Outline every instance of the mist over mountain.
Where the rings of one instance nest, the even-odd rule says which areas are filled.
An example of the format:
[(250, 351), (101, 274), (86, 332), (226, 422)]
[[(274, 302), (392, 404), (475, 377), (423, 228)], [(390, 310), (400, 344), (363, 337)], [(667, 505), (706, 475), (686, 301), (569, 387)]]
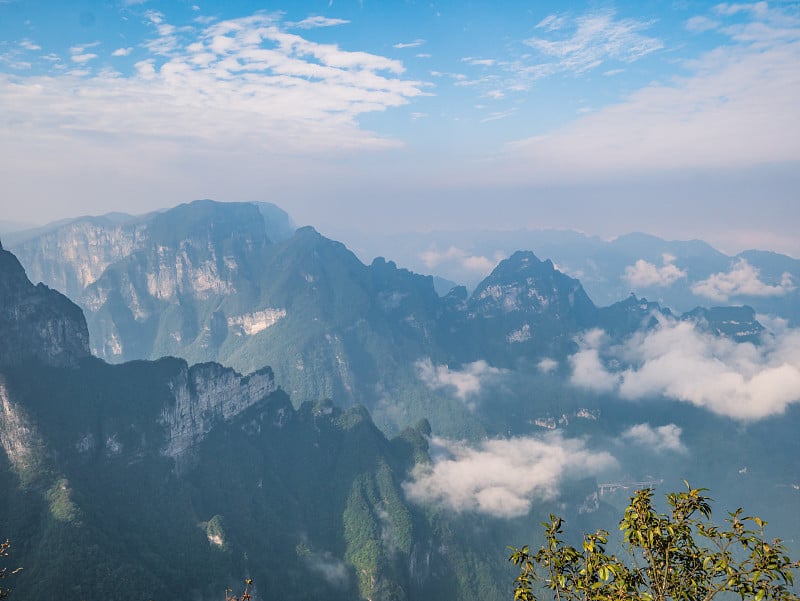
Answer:
[[(795, 517), (800, 506), (797, 426), (800, 419), (800, 336), (789, 318), (758, 313), (752, 306), (698, 306), (684, 313), (631, 293), (606, 306), (597, 306), (579, 280), (530, 250), (512, 252), (471, 291), (459, 286), (440, 296), (431, 277), (414, 273), (380, 257), (365, 265), (348, 248), (307, 226), (294, 231), (287, 216), (272, 205), (200, 201), (141, 217), (117, 216), (71, 220), (15, 239), (30, 263), (29, 272), (78, 290), (79, 307), (45, 285), (33, 286), (10, 251), (0, 255), (2, 402), (0, 476), (6, 491), (0, 529), (21, 543), (21, 557), (33, 576), (19, 584), (27, 599), (48, 598), (49, 590), (70, 586), (81, 594), (169, 596), (177, 588), (200, 598), (214, 598), (214, 589), (254, 575), (263, 598), (503, 599), (510, 578), (504, 550), (554, 509), (582, 528), (603, 527), (635, 486), (680, 487), (682, 479), (710, 487), (721, 508), (756, 506), (794, 549), (800, 535)], [(762, 285), (793, 265), (787, 257), (749, 253), (743, 260), (775, 263), (757, 274)], [(707, 278), (713, 290), (730, 290), (732, 278)], [(645, 257), (648, 239), (638, 239), (637, 253)], [(75, 578), (83, 565), (93, 565), (94, 573)]]
[[(223, 588), (238, 586), (246, 576), (256, 580), (256, 593), (266, 598), (331, 599), (503, 598), (501, 584), (507, 571), (502, 553), (483, 557), (473, 534), (457, 517), (415, 506), (405, 499), (401, 484), (415, 464), (429, 462), (426, 421), (390, 441), (377, 429), (363, 407), (343, 411), (330, 402), (304, 403), (295, 409), (267, 366), (246, 376), (212, 362), (191, 366), (176, 358), (111, 365), (89, 356), (85, 345), (52, 354), (62, 341), (60, 330), (46, 327), (16, 358), (8, 345), (18, 343), (13, 332), (31, 319), (21, 308), (30, 305), (32, 287), (13, 255), (2, 250), (0, 265), (3, 310), (22, 319), (0, 321), (0, 478), (4, 493), (0, 499), (0, 529), (15, 541), (15, 557), (26, 569), (15, 581), (15, 595), (28, 599), (50, 599), (55, 591), (78, 598), (164, 598), (187, 595), (200, 599), (215, 599)], [(69, 323), (81, 311), (63, 296), (39, 287), (44, 296), (34, 300), (39, 313), (58, 324)], [(512, 535), (506, 523), (484, 521), (500, 537)]]
[(539, 256), (550, 258), (559, 270), (579, 279), (594, 302), (600, 305), (612, 304), (631, 293), (646, 297), (678, 312), (687, 312), (699, 305), (750, 305), (759, 313), (781, 316), (796, 325), (800, 319), (800, 291), (800, 260), (773, 252), (750, 250), (732, 256), (726, 255), (700, 240), (670, 241), (642, 233), (631, 233), (609, 240), (569, 230), (521, 230), (508, 231), (465, 230), (399, 234), (371, 237), (368, 233), (355, 231), (342, 232), (343, 238), (363, 259), (382, 253), (388, 254), (407, 268), (451, 280), (473, 289), (498, 262), (520, 249), (533, 249)]

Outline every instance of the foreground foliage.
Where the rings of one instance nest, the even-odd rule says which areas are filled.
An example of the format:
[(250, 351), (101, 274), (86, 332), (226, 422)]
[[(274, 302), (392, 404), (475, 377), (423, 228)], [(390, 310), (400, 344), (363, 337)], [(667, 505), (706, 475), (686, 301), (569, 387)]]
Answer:
[(249, 591), (250, 587), (252, 584), (252, 579), (245, 579), (245, 588), (240, 596), (231, 595), (232, 591), (231, 589), (226, 590), (226, 601), (251, 601), (252, 597)]
[(521, 569), (515, 583), (515, 601), (535, 601), (539, 590), (550, 590), (554, 599), (568, 601), (635, 599), (645, 601), (709, 601), (721, 593), (736, 594), (742, 599), (796, 601), (800, 598), (793, 590), (793, 569), (800, 567), (800, 562), (792, 562), (780, 539), (767, 540), (764, 531), (766, 523), (758, 517), (743, 515), (742, 508), (728, 514), (726, 527), (715, 526), (710, 521), (712, 510), (704, 489), (693, 489), (687, 485), (687, 491), (667, 494), (668, 513), (657, 513), (653, 505), (653, 490), (645, 489), (635, 493), (619, 525), (622, 536), (622, 547), (627, 553), (625, 560), (606, 552), (610, 534), (602, 529), (584, 536), (581, 550), (568, 545), (562, 540), (562, 520), (551, 514), (549, 522), (545, 522), (545, 544), (534, 555), (527, 546), (512, 549), (511, 562)]
[[(10, 541), (6, 540), (0, 544), (0, 559), (3, 559), (9, 556), (11, 547)], [(13, 575), (21, 571), (21, 568), (17, 568), (8, 573), (8, 567), (4, 566), (0, 568), (0, 580), (5, 579), (7, 575)], [(11, 589), (0, 586), (0, 600), (8, 597), (11, 592)]]

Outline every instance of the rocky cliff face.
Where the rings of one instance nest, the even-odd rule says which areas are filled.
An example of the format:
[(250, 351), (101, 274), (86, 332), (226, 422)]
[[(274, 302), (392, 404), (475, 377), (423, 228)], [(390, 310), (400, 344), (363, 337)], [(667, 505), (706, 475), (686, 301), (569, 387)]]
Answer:
[(0, 365), (14, 365), (26, 360), (34, 359), (53, 366), (76, 366), (82, 358), (89, 356), (89, 337), (86, 322), (80, 308), (59, 293), (41, 284), (34, 286), (27, 278), (24, 270), (15, 256), (0, 246), (0, 333), (3, 343), (0, 347)]
[[(256, 231), (256, 235), (264, 237), (273, 242), (280, 242), (290, 237), (294, 231), (294, 226), (287, 214), (271, 203), (220, 203), (204, 200), (180, 206), (161, 213), (153, 213), (141, 216), (116, 214), (94, 217), (83, 217), (37, 230), (12, 234), (11, 243), (7, 244), (25, 267), (31, 279), (36, 282), (40, 281), (80, 302), (85, 290), (100, 278), (107, 268), (139, 251), (155, 249), (159, 253), (161, 274), (153, 274), (148, 286), (154, 289), (165, 286), (174, 291), (183, 281), (181, 267), (167, 256), (175, 248), (176, 236), (188, 238), (189, 230), (198, 224), (198, 215), (204, 219), (214, 212), (213, 219), (220, 223), (225, 221), (224, 214), (238, 216), (243, 229)], [(230, 233), (215, 231), (205, 246), (210, 252), (220, 235)], [(204, 266), (200, 266), (200, 273), (184, 273), (190, 279), (202, 279)], [(193, 256), (183, 263), (191, 269), (196, 266), (197, 259)], [(206, 279), (216, 277), (216, 267), (211, 267)]]
[(211, 201), (197, 201), (162, 212), (139, 217), (115, 216), (81, 218), (16, 242), (15, 249), (33, 277), (67, 293), (79, 303), (85, 312), (95, 355), (113, 362), (171, 354), (185, 356), (195, 361), (217, 359), (212, 353), (198, 352), (191, 356), (181, 351), (201, 337), (196, 346), (201, 349), (214, 342), (205, 340), (204, 333), (210, 330), (211, 314), (224, 299), (237, 296), (246, 299), (237, 303), (249, 309), (257, 292), (253, 286), (266, 249), (271, 243), (268, 233), (277, 238), (285, 237), (291, 228), (287, 215), (272, 205), (245, 203), (219, 203)]
[(700, 330), (708, 332), (717, 336), (726, 337), (738, 342), (747, 342), (758, 343), (765, 332), (763, 325), (757, 320), (755, 310), (748, 306), (732, 306), (730, 307), (715, 307), (707, 308), (699, 307), (683, 315), (681, 319), (693, 322)]
[(21, 407), (12, 399), (7, 387), (4, 377), (0, 374), (0, 446), (3, 450), (11, 466), (24, 485), (36, 474), (40, 458), (37, 452), (42, 446), (34, 427), (25, 415)]
[(568, 350), (572, 338), (579, 330), (596, 325), (598, 313), (597, 309), (578, 281), (558, 271), (550, 260), (541, 261), (530, 251), (519, 251), (501, 262), (478, 286), (466, 302), (450, 296), (445, 298), (452, 306), (456, 325), (452, 330), (461, 336), (453, 352), (462, 361), (487, 360), (494, 365), (511, 366), (520, 358), (560, 355)]
[(37, 282), (41, 281), (74, 299), (79, 299), (85, 288), (94, 283), (108, 266), (140, 249), (147, 239), (146, 225), (137, 221), (135, 217), (129, 216), (125, 221), (101, 217), (90, 217), (80, 218), (31, 238), (19, 244), (12, 245), (16, 255), (25, 266), (30, 278)]
[(578, 280), (569, 277), (557, 270), (550, 260), (540, 261), (532, 252), (520, 251), (500, 263), (493, 271), (476, 289), (471, 298), (470, 308), (473, 316), (494, 317), (517, 313), (531, 315), (549, 315), (556, 319), (568, 319), (575, 315), (580, 319), (594, 318), (595, 307)]
[(231, 419), (267, 397), (276, 390), (272, 369), (266, 368), (247, 376), (242, 376), (233, 370), (214, 363), (206, 363), (188, 367), (184, 366), (168, 384), (174, 396), (175, 405), (165, 407), (161, 414), (161, 421), (168, 429), (168, 441), (163, 453), (167, 456), (178, 458), (207, 435), (214, 425)]

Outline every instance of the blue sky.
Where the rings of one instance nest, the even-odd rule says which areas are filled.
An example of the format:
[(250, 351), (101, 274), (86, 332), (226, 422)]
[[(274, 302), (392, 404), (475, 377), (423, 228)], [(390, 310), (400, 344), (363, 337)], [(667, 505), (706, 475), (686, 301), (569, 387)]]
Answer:
[(283, 3), (126, 0), (84, 1), (0, 0), (0, 179), (3, 183), (1, 219), (38, 222), (79, 214), (124, 211), (138, 213), (200, 198), (271, 201), (283, 207), (299, 221), (334, 233), (348, 228), (387, 232), (413, 229), (559, 227), (608, 236), (639, 230), (674, 238), (701, 237), (730, 251), (754, 246), (800, 255), (800, 168), (800, 11), (796, 3), (636, 2), (438, 2), (333, 0)]

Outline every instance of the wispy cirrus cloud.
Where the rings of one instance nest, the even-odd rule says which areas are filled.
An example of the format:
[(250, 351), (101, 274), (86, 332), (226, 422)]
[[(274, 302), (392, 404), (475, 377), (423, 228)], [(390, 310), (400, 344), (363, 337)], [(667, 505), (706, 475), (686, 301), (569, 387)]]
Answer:
[(600, 11), (570, 19), (564, 16), (552, 15), (540, 22), (537, 27), (551, 33), (558, 32), (558, 36), (535, 36), (525, 40), (526, 44), (551, 60), (549, 64), (553, 71), (570, 71), (576, 73), (581, 73), (597, 67), (610, 60), (628, 63), (633, 62), (664, 47), (662, 40), (643, 34), (652, 26), (652, 22), (632, 19), (618, 19), (613, 11)]
[(543, 19), (536, 25), (537, 35), (521, 41), (522, 45), (532, 49), (513, 57), (499, 58), (467, 56), (461, 59), (462, 63), (480, 69), (479, 74), (463, 74), (457, 79), (453, 77), (455, 86), (477, 88), (483, 97), (502, 100), (516, 94), (528, 92), (537, 82), (561, 73), (571, 73), (579, 75), (606, 64), (632, 63), (662, 48), (664, 44), (659, 39), (645, 35), (653, 22), (618, 18), (614, 12), (606, 10), (589, 12), (576, 16), (561, 14), (553, 14)]
[(711, 30), (717, 29), (720, 25), (720, 21), (708, 17), (704, 15), (697, 15), (688, 19), (685, 24), (686, 29), (691, 32), (700, 33)]
[(416, 39), (410, 42), (399, 42), (394, 44), (392, 48), (398, 49), (415, 48), (421, 46), (426, 43), (424, 39)]
[(742, 257), (731, 267), (730, 271), (713, 274), (706, 279), (695, 283), (690, 288), (695, 295), (704, 297), (716, 302), (727, 302), (731, 297), (746, 296), (766, 297), (775, 296), (783, 296), (796, 289), (792, 276), (788, 273), (782, 274), (781, 281), (776, 284), (767, 284), (760, 279), (760, 271)]
[[(149, 190), (149, 207), (175, 203), (177, 199), (251, 197), (267, 189), (283, 198), (299, 194), (300, 187), (322, 193), (331, 178), (353, 180), (356, 176), (342, 167), (357, 156), (404, 146), (400, 138), (378, 134), (360, 121), (364, 115), (388, 111), (429, 93), (426, 84), (406, 75), (403, 62), (382, 55), (315, 41), (314, 30), (288, 30), (281, 15), (258, 13), (240, 18), (172, 27), (166, 14), (151, 11), (141, 17), (151, 35), (135, 47), (135, 64), (115, 63), (114, 68), (82, 54), (103, 54), (97, 49), (84, 46), (47, 70), (0, 69), (0, 112), (4, 125), (0, 143), (0, 179), (8, 183), (7, 194), (50, 204), (54, 188), (72, 191), (87, 203), (84, 210), (99, 212), (142, 204), (143, 189)], [(0, 68), (21, 60), (0, 55)], [(88, 165), (90, 170), (77, 186), (74, 178)], [(40, 176), (43, 163), (47, 165), (47, 185)], [(315, 178), (307, 178), (312, 160)]]
[(562, 483), (573, 478), (595, 475), (616, 466), (616, 460), (608, 452), (599, 452), (589, 449), (583, 440), (563, 438), (558, 432), (539, 438), (519, 438), (486, 440), (473, 447), (464, 442), (437, 438), (431, 440), (432, 465), (417, 465), (409, 478), (403, 484), (404, 491), (411, 501), (422, 504), (433, 504), (454, 512), (475, 512), (503, 518), (512, 518), (527, 514), (535, 502), (551, 500), (557, 497)]
[[(251, 148), (267, 149), (276, 145), (290, 152), (315, 152), (325, 148), (352, 149), (389, 148), (399, 143), (362, 130), (356, 120), (359, 115), (399, 106), (424, 93), (422, 82), (404, 79), (402, 62), (375, 54), (345, 50), (334, 44), (320, 44), (287, 31), (278, 16), (264, 14), (218, 22), (196, 31), (172, 27), (161, 12), (149, 10), (144, 14), (155, 34), (144, 47), (151, 55), (136, 63), (134, 72), (126, 75), (90, 71), (77, 79), (74, 74), (15, 77), (0, 73), (0, 110), (17, 124), (17, 135), (68, 138), (78, 131), (101, 133), (105, 136), (119, 136), (120, 147), (143, 138), (166, 139), (225, 140)], [(99, 43), (72, 46), (71, 61), (85, 66), (98, 56), (89, 50)], [(129, 54), (129, 48), (115, 50), (115, 57)], [(14, 135), (5, 137), (11, 145)]]
[[(607, 177), (624, 173), (650, 173), (678, 169), (738, 168), (800, 160), (800, 136), (796, 135), (797, 107), (800, 103), (800, 81), (796, 76), (800, 53), (800, 17), (791, 6), (772, 8), (765, 4), (745, 10), (744, 5), (728, 5), (713, 15), (720, 21), (718, 32), (728, 36), (728, 42), (684, 64), (688, 74), (665, 82), (654, 82), (637, 91), (619, 103), (587, 115), (560, 129), (510, 143), (493, 175), (497, 179), (552, 180)], [(620, 46), (618, 39), (589, 50), (587, 44), (597, 34), (588, 31), (561, 41), (546, 40), (534, 42), (544, 53), (550, 52), (559, 68), (580, 72), (613, 55), (623, 62), (653, 51), (658, 44), (634, 41)], [(697, 30), (712, 25), (708, 18), (692, 21)], [(598, 31), (612, 32), (615, 28), (599, 26)], [(641, 33), (637, 26), (629, 26), (630, 33)], [(742, 13), (731, 21), (733, 12)]]
[(301, 29), (310, 29), (342, 25), (350, 23), (350, 21), (345, 19), (324, 17), (325, 16), (314, 15), (297, 22), (287, 22), (287, 27)]
[(465, 57), (460, 60), (474, 66), (481, 66), (490, 67), (496, 65), (498, 61), (495, 59), (480, 58), (470, 57)]

